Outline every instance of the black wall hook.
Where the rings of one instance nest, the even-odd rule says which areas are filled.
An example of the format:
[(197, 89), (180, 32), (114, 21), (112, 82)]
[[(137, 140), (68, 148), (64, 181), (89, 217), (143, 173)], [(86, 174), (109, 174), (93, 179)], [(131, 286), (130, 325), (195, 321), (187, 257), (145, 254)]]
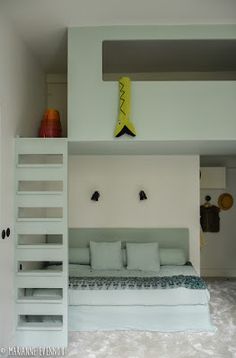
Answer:
[(146, 194), (142, 189), (139, 193), (140, 200), (146, 200), (147, 198)]
[(100, 196), (100, 193), (97, 191), (96, 191), (92, 194), (91, 199), (93, 201), (98, 201)]

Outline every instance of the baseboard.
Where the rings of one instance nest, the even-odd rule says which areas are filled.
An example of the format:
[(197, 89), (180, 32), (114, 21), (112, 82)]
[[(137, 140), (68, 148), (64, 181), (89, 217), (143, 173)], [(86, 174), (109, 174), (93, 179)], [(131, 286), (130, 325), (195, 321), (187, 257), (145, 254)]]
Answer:
[(236, 268), (203, 268), (202, 266), (201, 271), (201, 276), (208, 277), (236, 277)]

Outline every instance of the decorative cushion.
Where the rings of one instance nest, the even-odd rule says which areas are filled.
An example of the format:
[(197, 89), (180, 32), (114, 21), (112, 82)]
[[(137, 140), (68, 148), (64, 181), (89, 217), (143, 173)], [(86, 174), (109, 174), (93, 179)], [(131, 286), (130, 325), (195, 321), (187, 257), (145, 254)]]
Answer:
[(99, 270), (118, 270), (122, 268), (122, 260), (121, 241), (111, 242), (98, 242), (90, 241), (91, 264), (92, 269)]
[[(90, 249), (86, 247), (81, 247), (79, 248), (69, 248), (69, 263), (72, 264), (90, 265)], [(123, 266), (127, 266), (127, 258), (126, 249), (122, 249), (122, 256)]]
[(127, 254), (127, 269), (130, 270), (155, 271), (157, 273), (160, 269), (160, 261), (159, 256), (158, 243), (128, 243), (126, 244)]
[(84, 248), (80, 247), (82, 248), (69, 248), (69, 263), (72, 264), (90, 264), (90, 252), (89, 248)]
[[(186, 261), (187, 261), (185, 253), (183, 249), (173, 248), (159, 248), (160, 262), (161, 265), (185, 265)], [(91, 263), (90, 256), (90, 249), (86, 247), (81, 247), (77, 248), (69, 248), (69, 263), (72, 264), (77, 264), (88, 265)], [(126, 249), (122, 249), (122, 256), (123, 266), (127, 266), (127, 256)]]
[(183, 249), (173, 248), (161, 248), (160, 251), (160, 264), (163, 265), (185, 265), (186, 261), (186, 257)]

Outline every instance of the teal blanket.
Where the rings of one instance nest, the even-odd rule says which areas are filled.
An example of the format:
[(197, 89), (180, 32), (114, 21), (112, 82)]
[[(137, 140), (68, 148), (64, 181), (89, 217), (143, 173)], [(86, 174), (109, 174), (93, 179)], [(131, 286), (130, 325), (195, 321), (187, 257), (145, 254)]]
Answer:
[(203, 279), (197, 276), (175, 275), (177, 276), (151, 277), (69, 277), (69, 288), (73, 289), (86, 290), (109, 290), (132, 289), (166, 289), (177, 288), (182, 287), (190, 289), (206, 289), (207, 286)]

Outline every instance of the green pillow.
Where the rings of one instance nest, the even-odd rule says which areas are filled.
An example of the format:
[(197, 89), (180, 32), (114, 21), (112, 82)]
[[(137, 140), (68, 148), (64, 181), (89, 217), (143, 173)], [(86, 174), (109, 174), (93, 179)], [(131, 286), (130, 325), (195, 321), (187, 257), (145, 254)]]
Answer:
[(160, 264), (163, 265), (185, 265), (186, 261), (187, 261), (186, 258), (185, 253), (183, 249), (173, 248), (161, 248), (160, 251)]
[(99, 270), (120, 270), (122, 267), (122, 260), (121, 241), (111, 242), (98, 242), (90, 241), (91, 264), (92, 269)]
[(160, 269), (160, 261), (159, 256), (158, 243), (128, 243), (126, 244), (127, 256), (127, 269), (130, 270), (155, 271), (157, 273)]

